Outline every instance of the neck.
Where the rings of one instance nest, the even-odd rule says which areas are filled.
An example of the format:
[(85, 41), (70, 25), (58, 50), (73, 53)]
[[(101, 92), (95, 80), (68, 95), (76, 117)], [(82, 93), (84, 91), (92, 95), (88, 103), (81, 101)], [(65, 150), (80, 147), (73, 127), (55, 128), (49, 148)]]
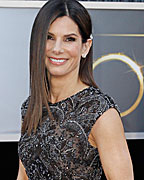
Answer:
[(53, 77), (49, 77), (50, 89), (50, 99), (49, 97), (50, 102), (55, 103), (59, 101), (63, 100), (84, 89), (88, 87), (88, 86), (83, 83), (78, 77), (76, 78), (75, 76), (69, 77), (63, 76), (65, 77), (57, 77), (51, 76)]

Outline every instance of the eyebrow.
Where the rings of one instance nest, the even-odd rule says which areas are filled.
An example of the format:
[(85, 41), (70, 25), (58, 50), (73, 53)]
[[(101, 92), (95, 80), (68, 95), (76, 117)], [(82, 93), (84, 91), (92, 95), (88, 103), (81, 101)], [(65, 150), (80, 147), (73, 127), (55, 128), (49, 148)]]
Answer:
[[(69, 33), (71, 34), (65, 34), (64, 37), (73, 36), (79, 37), (78, 36), (78, 35), (74, 33)], [(53, 36), (55, 36), (53, 33), (49, 32), (47, 33)]]

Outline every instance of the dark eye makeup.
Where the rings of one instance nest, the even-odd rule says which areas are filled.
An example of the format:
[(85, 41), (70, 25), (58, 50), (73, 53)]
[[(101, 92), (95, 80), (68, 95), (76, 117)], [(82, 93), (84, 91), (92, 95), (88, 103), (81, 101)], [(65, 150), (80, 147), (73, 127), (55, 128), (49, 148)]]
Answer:
[[(72, 37), (66, 37), (65, 40), (67, 42), (72, 41), (76, 41), (76, 38)], [(52, 35), (48, 34), (47, 36), (47, 40), (53, 40), (54, 39)]]
[(52, 36), (48, 34), (47, 36), (47, 40), (52, 40), (54, 38)]
[(73, 41), (77, 40), (73, 37), (69, 37), (65, 39), (67, 40), (65, 41)]

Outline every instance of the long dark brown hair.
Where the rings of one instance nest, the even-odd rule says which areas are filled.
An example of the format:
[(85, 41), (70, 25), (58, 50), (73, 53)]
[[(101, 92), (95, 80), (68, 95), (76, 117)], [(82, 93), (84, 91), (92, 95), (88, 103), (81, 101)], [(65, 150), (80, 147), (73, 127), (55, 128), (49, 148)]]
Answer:
[[(48, 81), (46, 65), (45, 64), (45, 52), (47, 36), (48, 30), (51, 24), (58, 18), (63, 16), (67, 16), (71, 18), (77, 25), (82, 38), (82, 42), (85, 43), (92, 33), (92, 25), (90, 16), (88, 12), (78, 1), (74, 0), (49, 0), (40, 10), (34, 22), (31, 35), (30, 48), (30, 98), (27, 111), (23, 121), (22, 130), (23, 134), (27, 129), (29, 134), (34, 130), (34, 132), (36, 131), (38, 124), (42, 122), (42, 110), (44, 105), (46, 107), (51, 118), (51, 113), (49, 108), (48, 101), (50, 85)], [(92, 55), (93, 57), (92, 46), (89, 52), (86, 57), (82, 59), (80, 63), (79, 76), (82, 82), (88, 85), (97, 87), (94, 80), (93, 75), (93, 70), (92, 66), (93, 62)]]

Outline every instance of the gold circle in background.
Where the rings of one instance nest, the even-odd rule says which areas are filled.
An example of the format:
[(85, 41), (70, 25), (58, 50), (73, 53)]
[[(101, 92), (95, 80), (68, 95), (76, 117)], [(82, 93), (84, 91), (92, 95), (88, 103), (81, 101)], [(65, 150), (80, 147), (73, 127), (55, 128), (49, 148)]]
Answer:
[(116, 60), (121, 61), (129, 66), (133, 71), (136, 75), (138, 79), (140, 85), (139, 89), (139, 93), (136, 100), (132, 106), (128, 109), (121, 113), (122, 118), (123, 117), (129, 114), (136, 109), (136, 108), (139, 104), (143, 96), (144, 87), (143, 84), (143, 72), (142, 74), (141, 69), (139, 65), (129, 57), (123, 54), (119, 53), (112, 53), (114, 54), (109, 54), (101, 57), (96, 60), (93, 64), (93, 69), (97, 68), (95, 67), (102, 63), (107, 61)]

